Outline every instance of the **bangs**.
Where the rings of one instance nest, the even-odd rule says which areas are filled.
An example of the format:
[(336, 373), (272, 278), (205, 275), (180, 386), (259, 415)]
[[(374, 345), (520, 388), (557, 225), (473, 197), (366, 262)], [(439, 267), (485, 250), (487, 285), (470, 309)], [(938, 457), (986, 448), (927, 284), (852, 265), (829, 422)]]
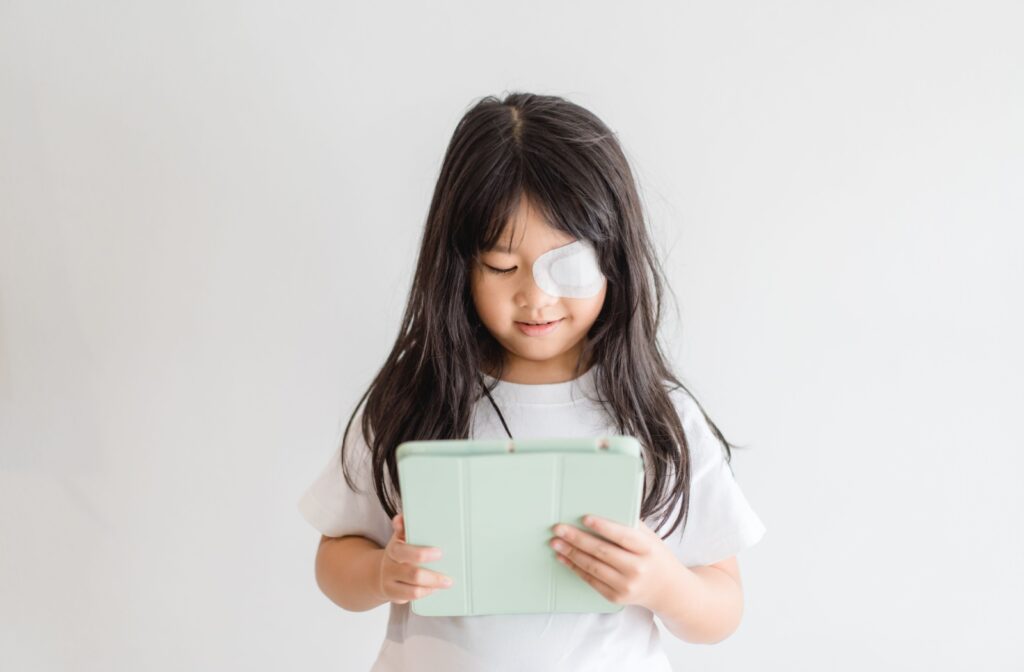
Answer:
[[(519, 226), (512, 220), (525, 199), (527, 207), (537, 211), (550, 226), (577, 239), (584, 239), (599, 247), (600, 243), (608, 239), (608, 231), (612, 224), (600, 220), (581, 200), (583, 196), (580, 191), (571, 189), (566, 181), (548, 166), (528, 164), (516, 180), (493, 180), (497, 187), (489, 193), (479, 194), (477, 204), (479, 211), (478, 226), (470, 226), (468, 250), (473, 257), (487, 251), (509, 248), (498, 245), (510, 224), (508, 243), (513, 246), (520, 237)], [(586, 194), (591, 203), (602, 201), (601, 194)]]

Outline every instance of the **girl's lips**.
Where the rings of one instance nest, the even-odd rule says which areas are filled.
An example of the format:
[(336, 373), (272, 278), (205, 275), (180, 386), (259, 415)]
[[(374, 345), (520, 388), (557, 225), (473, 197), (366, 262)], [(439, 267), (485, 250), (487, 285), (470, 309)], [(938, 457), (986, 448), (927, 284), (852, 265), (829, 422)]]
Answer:
[(521, 332), (529, 336), (535, 336), (547, 334), (555, 330), (564, 318), (561, 318), (548, 324), (538, 325), (531, 325), (526, 323), (520, 322), (515, 323)]

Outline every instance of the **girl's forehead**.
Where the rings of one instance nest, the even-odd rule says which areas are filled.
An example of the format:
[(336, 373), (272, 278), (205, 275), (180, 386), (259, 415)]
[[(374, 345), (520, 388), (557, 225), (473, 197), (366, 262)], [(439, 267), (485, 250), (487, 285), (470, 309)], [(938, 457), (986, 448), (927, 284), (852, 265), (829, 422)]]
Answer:
[(525, 192), (520, 192), (513, 208), (503, 223), (495, 241), (490, 245), (483, 244), (484, 252), (505, 252), (514, 251), (523, 245), (530, 247), (539, 245), (549, 249), (575, 241), (575, 237), (553, 226), (548, 218), (551, 214), (548, 205), (539, 202)]
[(501, 252), (505, 253), (514, 252), (522, 247), (530, 248), (535, 247), (540, 247), (546, 250), (562, 246), (574, 242), (575, 238), (569, 234), (551, 226), (545, 220), (531, 217), (529, 221), (510, 222), (505, 227), (495, 242), (483, 251), (488, 252)]

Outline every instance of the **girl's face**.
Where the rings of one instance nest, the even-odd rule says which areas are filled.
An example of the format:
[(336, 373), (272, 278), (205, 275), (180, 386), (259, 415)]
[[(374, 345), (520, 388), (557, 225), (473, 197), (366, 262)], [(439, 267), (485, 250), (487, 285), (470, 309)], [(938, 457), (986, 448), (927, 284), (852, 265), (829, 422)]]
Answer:
[[(477, 312), (484, 325), (506, 351), (504, 380), (515, 383), (540, 384), (563, 382), (571, 379), (587, 333), (602, 310), (608, 283), (603, 279), (598, 294), (584, 298), (570, 298), (547, 295), (535, 282), (532, 263), (547, 251), (575, 242), (574, 238), (550, 226), (523, 196), (518, 210), (506, 226), (495, 248), (481, 253), (471, 268), (471, 292)], [(542, 329), (528, 329), (522, 323), (553, 321), (558, 323)], [(518, 239), (510, 240), (513, 230)], [(508, 271), (499, 274), (495, 269)]]

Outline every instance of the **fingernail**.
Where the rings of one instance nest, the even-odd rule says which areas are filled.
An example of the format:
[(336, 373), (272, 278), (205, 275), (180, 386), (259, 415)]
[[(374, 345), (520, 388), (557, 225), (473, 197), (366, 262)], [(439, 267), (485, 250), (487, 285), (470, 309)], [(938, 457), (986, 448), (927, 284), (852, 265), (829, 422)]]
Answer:
[(442, 579), (442, 581), (443, 585), (447, 586), (451, 586), (453, 582), (452, 583), (452, 579), (445, 577), (447, 578)]

